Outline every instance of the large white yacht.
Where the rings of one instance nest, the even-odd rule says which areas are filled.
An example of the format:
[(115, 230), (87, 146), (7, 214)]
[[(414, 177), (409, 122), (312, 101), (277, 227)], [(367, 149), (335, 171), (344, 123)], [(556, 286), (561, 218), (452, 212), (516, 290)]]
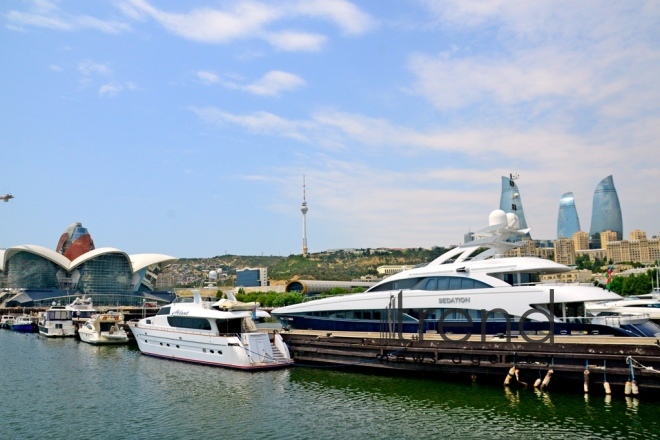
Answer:
[(586, 315), (585, 302), (621, 299), (619, 295), (591, 285), (573, 284), (542, 284), (539, 275), (565, 272), (571, 269), (554, 261), (533, 257), (512, 257), (502, 258), (505, 252), (523, 244), (513, 239), (530, 231), (517, 229), (517, 216), (498, 210), (491, 213), (488, 228), (475, 233), (475, 240), (452, 249), (431, 262), (391, 276), (362, 293), (323, 298), (275, 309), (271, 312), (285, 328), (336, 331), (392, 332), (491, 335), (519, 332), (526, 334), (602, 334), (625, 336), (660, 336), (660, 327), (643, 316), (620, 316), (592, 317)]
[(144, 318), (136, 322), (131, 320), (128, 324), (142, 353), (147, 355), (170, 359), (224, 367), (248, 370), (255, 370), (279, 368), (293, 365), (293, 360), (280, 334), (262, 332), (258, 330), (253, 320), (255, 304), (241, 303), (232, 298), (215, 301), (203, 300), (198, 290), (193, 290), (193, 298), (179, 298), (173, 303), (162, 308), (156, 316)]

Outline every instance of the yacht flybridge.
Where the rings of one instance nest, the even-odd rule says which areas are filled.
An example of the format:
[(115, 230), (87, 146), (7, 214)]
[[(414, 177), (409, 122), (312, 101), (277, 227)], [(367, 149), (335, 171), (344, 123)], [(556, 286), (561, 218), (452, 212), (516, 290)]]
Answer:
[(391, 276), (362, 293), (337, 296), (310, 301), (275, 309), (272, 313), (286, 328), (337, 331), (387, 332), (491, 335), (516, 332), (527, 334), (592, 334), (626, 336), (660, 336), (660, 327), (644, 316), (619, 316), (595, 317), (586, 315), (585, 302), (621, 299), (619, 295), (591, 285), (571, 284), (541, 284), (540, 275), (565, 272), (571, 270), (567, 266), (536, 257), (503, 257), (506, 251), (520, 246), (523, 242), (514, 240), (527, 233), (530, 229), (517, 229), (517, 216), (498, 210), (490, 214), (489, 227), (475, 233), (475, 240), (452, 249), (431, 262)]

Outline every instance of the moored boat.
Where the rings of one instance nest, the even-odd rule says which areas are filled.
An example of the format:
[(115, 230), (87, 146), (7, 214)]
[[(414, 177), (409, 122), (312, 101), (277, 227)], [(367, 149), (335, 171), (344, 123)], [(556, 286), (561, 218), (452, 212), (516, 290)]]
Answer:
[(244, 370), (260, 370), (286, 367), (294, 364), (288, 349), (279, 333), (260, 332), (253, 321), (254, 308), (237, 302), (215, 301), (203, 300), (198, 290), (193, 290), (193, 298), (179, 298), (173, 303), (160, 309), (157, 315), (128, 323), (139, 348), (143, 354), (162, 358)]
[(621, 299), (619, 295), (595, 286), (574, 283), (560, 284), (543, 284), (540, 275), (567, 272), (571, 268), (553, 261), (535, 257), (503, 257), (506, 252), (523, 244), (520, 237), (528, 233), (530, 229), (517, 229), (517, 216), (497, 210), (490, 214), (489, 227), (475, 233), (475, 240), (449, 250), (433, 261), (388, 277), (364, 292), (309, 301), (275, 309), (271, 312), (285, 328), (333, 331), (356, 331), (390, 333), (398, 332), (413, 333), (435, 332), (445, 335), (449, 333), (481, 335), (512, 334), (552, 334), (581, 335), (590, 334), (624, 336), (660, 337), (660, 327), (644, 316), (624, 317), (592, 317), (587, 314), (585, 303)]
[(31, 333), (36, 330), (36, 325), (33, 317), (29, 315), (22, 315), (17, 317), (16, 317), (14, 321), (9, 326), (10, 330), (20, 332)]
[(586, 304), (587, 311), (598, 317), (613, 316), (642, 315), (647, 316), (656, 323), (660, 323), (660, 300), (653, 297), (645, 298), (639, 297), (625, 297), (622, 299), (609, 301), (591, 302)]
[(15, 315), (2, 315), (0, 318), (0, 328), (9, 329), (11, 324), (13, 323), (15, 319)]
[(98, 345), (107, 344), (122, 344), (128, 342), (128, 337), (124, 327), (124, 316), (116, 312), (107, 312), (94, 315), (78, 329), (78, 334), (82, 342)]
[(47, 311), (39, 313), (38, 328), (39, 334), (48, 337), (71, 337), (75, 336), (76, 329), (73, 320), (73, 309), (60, 305), (52, 305)]

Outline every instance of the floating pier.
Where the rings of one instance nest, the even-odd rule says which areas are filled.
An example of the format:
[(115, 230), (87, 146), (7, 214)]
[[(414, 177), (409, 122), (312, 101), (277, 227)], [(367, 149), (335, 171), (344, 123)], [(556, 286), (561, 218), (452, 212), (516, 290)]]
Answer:
[(416, 334), (406, 334), (396, 337), (375, 333), (331, 332), (295, 330), (281, 333), (297, 364), (321, 365), (382, 372), (421, 375), (425, 377), (454, 380), (458, 377), (487, 382), (499, 382), (509, 386), (536, 387), (541, 390), (560, 388), (597, 394), (650, 395), (660, 395), (660, 340), (653, 338), (639, 338), (584, 336), (554, 336), (553, 342), (529, 342), (514, 335), (509, 338), (472, 336), (464, 341), (458, 341), (460, 335), (452, 335), (457, 341), (450, 341), (438, 335), (425, 334), (421, 341)]

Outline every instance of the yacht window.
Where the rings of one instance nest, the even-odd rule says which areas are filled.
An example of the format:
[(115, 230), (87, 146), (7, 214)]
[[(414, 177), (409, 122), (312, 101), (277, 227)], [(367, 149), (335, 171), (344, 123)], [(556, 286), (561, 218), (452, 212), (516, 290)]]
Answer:
[(377, 285), (369, 289), (368, 291), (377, 291), (400, 290), (409, 290), (421, 279), (417, 278), (407, 278), (409, 279), (404, 279), (387, 282)]
[(363, 312), (361, 311), (354, 311), (354, 318), (357, 319), (363, 319)]
[(234, 319), (225, 319), (227, 320), (220, 319), (216, 320), (217, 326), (220, 333), (229, 334), (237, 333), (241, 333), (242, 328), (241, 323), (241, 318), (236, 318)]
[(442, 277), (438, 279), (437, 291), (438, 290), (448, 290), (449, 288), (449, 278), (447, 277)]
[(423, 290), (439, 290), (437, 289), (438, 279), (436, 278), (431, 278), (426, 281), (426, 284)]
[(190, 329), (203, 330), (211, 330), (211, 326), (209, 320), (204, 318), (199, 318), (179, 316), (168, 316), (167, 319), (170, 326), (174, 327)]
[(166, 315), (170, 313), (170, 311), (171, 307), (167, 306), (166, 307), (162, 307), (157, 313), (157, 315)]
[(461, 278), (458, 278), (454, 277), (449, 279), (449, 290), (457, 290), (461, 289)]

